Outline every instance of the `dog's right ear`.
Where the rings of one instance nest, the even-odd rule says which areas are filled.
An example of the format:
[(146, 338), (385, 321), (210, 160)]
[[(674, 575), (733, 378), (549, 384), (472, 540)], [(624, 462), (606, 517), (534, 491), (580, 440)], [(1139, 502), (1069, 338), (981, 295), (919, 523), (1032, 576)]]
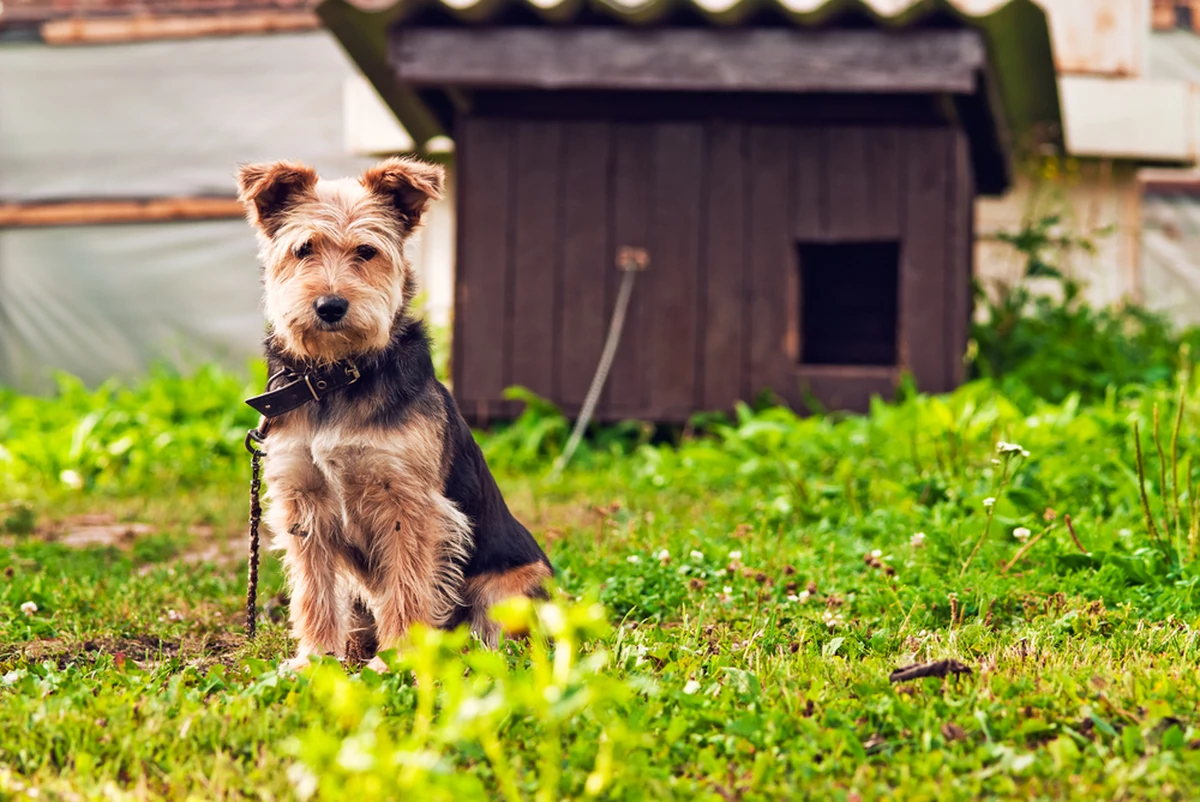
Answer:
[(245, 205), (249, 221), (270, 237), (281, 225), (284, 212), (300, 198), (314, 187), (319, 177), (312, 168), (299, 163), (279, 161), (265, 164), (244, 165), (238, 170), (239, 199)]

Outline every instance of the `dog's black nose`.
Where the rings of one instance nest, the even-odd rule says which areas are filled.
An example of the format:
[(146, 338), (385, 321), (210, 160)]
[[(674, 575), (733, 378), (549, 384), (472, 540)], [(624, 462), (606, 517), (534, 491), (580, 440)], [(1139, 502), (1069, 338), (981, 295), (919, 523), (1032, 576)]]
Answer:
[(326, 323), (335, 323), (341, 320), (348, 310), (349, 302), (340, 296), (323, 296), (314, 301), (314, 308), (319, 318)]

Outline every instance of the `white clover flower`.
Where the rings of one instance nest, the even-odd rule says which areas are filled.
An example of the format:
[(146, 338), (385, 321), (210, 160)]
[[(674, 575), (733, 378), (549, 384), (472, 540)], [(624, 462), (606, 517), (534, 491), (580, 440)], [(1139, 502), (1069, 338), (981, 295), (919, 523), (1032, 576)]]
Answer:
[(992, 508), (996, 501), (995, 497), (988, 497), (983, 500), (983, 506), (986, 508)]
[(1028, 540), (1031, 534), (1030, 528), (1022, 527), (1018, 527), (1013, 530), (1013, 537), (1020, 541), (1024, 542)]
[(998, 453), (1003, 455), (1012, 454), (1021, 454), (1024, 450), (1022, 446), (1018, 444), (999, 441), (997, 444), (996, 449)]
[(64, 484), (73, 489), (80, 489), (83, 485), (83, 479), (79, 473), (70, 469), (60, 472), (60, 479)]
[(35, 614), (38, 610), (38, 606), (32, 601), (26, 601), (20, 605), (20, 609), (23, 614), (27, 616)]
[(786, 598), (789, 603), (796, 603), (799, 601), (799, 597), (793, 594), (789, 594)]
[(661, 549), (656, 555), (656, 559), (664, 563), (670, 561), (670, 552), (666, 549)]
[(692, 695), (698, 692), (701, 687), (700, 683), (694, 680), (688, 680), (683, 689), (683, 694)]
[(697, 550), (692, 550), (689, 555), (692, 560), (696, 562), (702, 562), (704, 559), (704, 554)]
[(871, 552), (871, 556), (876, 559), (882, 558), (883, 554), (882, 550), (876, 549)]
[(627, 562), (631, 564), (636, 564), (640, 562), (640, 557), (636, 555), (631, 555), (627, 557)]
[(1027, 458), (1030, 456), (1030, 452), (1027, 450), (1023, 449), (1020, 453), (1022, 457)]
[(714, 572), (715, 577), (722, 577), (726, 576), (728, 572), (725, 568), (721, 568)]
[(918, 532), (913, 534), (910, 540), (910, 545), (914, 548), (924, 548), (926, 536), (924, 532)]
[(823, 615), (823, 621), (830, 630), (844, 624), (844, 617), (841, 613), (836, 614), (829, 610), (826, 610)]
[(812, 594), (807, 590), (802, 590), (798, 595), (797, 599), (799, 603), (806, 603)]
[(724, 586), (723, 591), (723, 593), (727, 595), (732, 594), (733, 590), (731, 586)]
[(732, 561), (740, 561), (742, 558), (742, 552), (739, 550), (729, 551), (729, 559)]

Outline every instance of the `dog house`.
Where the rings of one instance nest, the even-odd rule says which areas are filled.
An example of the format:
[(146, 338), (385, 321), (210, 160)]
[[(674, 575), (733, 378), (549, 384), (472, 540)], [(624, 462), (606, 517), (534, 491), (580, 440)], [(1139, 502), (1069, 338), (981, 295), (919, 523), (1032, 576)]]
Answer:
[(864, 410), (873, 394), (890, 395), (906, 370), (922, 391), (947, 391), (962, 381), (972, 297), (973, 204), (977, 194), (1001, 194), (1010, 184), (1017, 143), (1054, 141), (1060, 112), (1045, 14), (1030, 0), (836, 0), (795, 4), (741, 0), (715, 5), (692, 0), (646, 0), (634, 6), (602, 0), (564, 0), (552, 5), (511, 0), (423, 0), (372, 12), (347, 0), (328, 0), (317, 10), (416, 141), (447, 135), (455, 142), (458, 234), (452, 361), (453, 390), (465, 414), (476, 422), (516, 412), (504, 389), (521, 385), (574, 413), (581, 406), (600, 356), (621, 278), (615, 256), (623, 247), (644, 249), (649, 267), (636, 279), (623, 335), (596, 417), (682, 421), (698, 410), (724, 410), (769, 390), (794, 406)]

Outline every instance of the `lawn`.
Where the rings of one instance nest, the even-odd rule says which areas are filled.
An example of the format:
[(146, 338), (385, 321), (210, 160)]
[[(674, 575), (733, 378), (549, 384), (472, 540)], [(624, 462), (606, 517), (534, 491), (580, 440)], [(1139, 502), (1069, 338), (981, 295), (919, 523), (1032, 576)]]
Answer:
[[(262, 381), (209, 368), (183, 378), (161, 372), (133, 384), (87, 389), (66, 378), (53, 399), (0, 392), (0, 538), (0, 799), (506, 799), (873, 799), (1194, 798), (1200, 786), (1199, 564), (1192, 456), (1200, 452), (1200, 383), (1185, 375), (1078, 394), (1025, 392), (1010, 382), (979, 380), (949, 395), (879, 402), (869, 415), (800, 417), (768, 406), (669, 433), (630, 423), (598, 432), (559, 478), (549, 472), (569, 424), (536, 401), (515, 425), (478, 436), (513, 509), (545, 545), (559, 573), (554, 601), (538, 610), (514, 605), (497, 613), (532, 633), (492, 654), (470, 645), (464, 634), (418, 631), (384, 676), (330, 660), (292, 676), (274, 668), (289, 652), (282, 576), (274, 555), (265, 559), (259, 598), (266, 600), (256, 641), (242, 635), (248, 466), (241, 439), (254, 416), (241, 402)], [(946, 676), (892, 677), (900, 667), (948, 661)], [(1146, 501), (1139, 487), (1135, 425), (1140, 431)]]

